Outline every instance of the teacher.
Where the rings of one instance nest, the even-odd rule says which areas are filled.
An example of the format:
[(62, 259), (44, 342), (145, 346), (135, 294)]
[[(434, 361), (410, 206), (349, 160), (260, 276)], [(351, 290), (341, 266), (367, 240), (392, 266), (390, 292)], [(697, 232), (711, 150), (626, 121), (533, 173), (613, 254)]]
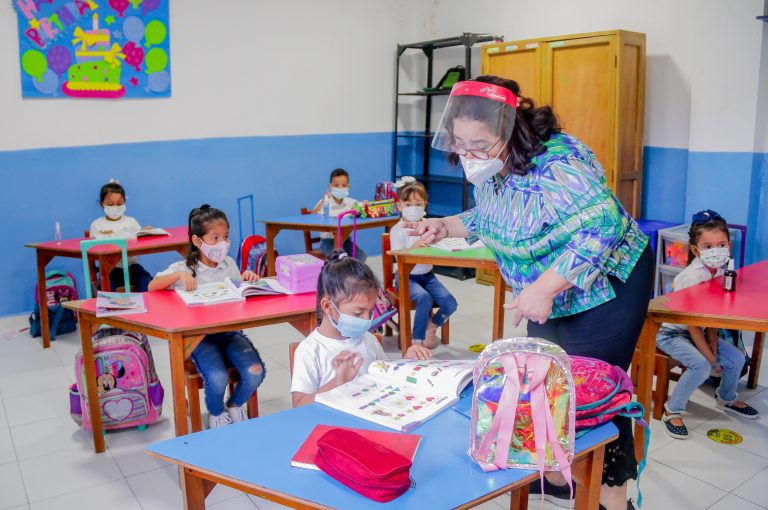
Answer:
[[(449, 161), (462, 163), (466, 177), (474, 186), (475, 207), (457, 216), (431, 219), (411, 226), (427, 244), (448, 237), (477, 237), (493, 252), (505, 282), (512, 288), (514, 298), (509, 305), (515, 326), (527, 318), (529, 336), (545, 338), (561, 346), (569, 354), (598, 358), (628, 370), (646, 313), (651, 289), (653, 258), (647, 239), (607, 185), (603, 170), (592, 151), (580, 141), (562, 131), (550, 106), (537, 107), (532, 100), (521, 96), (517, 82), (493, 76), (479, 76), (475, 80), (459, 82), (454, 86), (431, 146), (449, 153)], [(635, 508), (627, 498), (627, 480), (638, 477), (630, 418), (618, 417), (613, 419), (619, 430), (619, 438), (606, 447), (600, 503), (607, 510)], [(558, 473), (546, 476), (545, 491), (548, 500), (568, 507), (570, 492), (563, 477)], [(531, 485), (531, 492), (540, 493), (540, 483)]]

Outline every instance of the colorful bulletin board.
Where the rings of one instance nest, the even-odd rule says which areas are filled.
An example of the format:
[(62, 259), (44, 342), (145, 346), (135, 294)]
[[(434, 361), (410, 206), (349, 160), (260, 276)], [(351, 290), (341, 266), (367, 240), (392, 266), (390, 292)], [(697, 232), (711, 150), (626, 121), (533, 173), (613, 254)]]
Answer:
[(26, 98), (98, 98), (102, 99), (171, 97), (170, 41), (168, 0), (11, 0), (17, 12), (22, 96)]

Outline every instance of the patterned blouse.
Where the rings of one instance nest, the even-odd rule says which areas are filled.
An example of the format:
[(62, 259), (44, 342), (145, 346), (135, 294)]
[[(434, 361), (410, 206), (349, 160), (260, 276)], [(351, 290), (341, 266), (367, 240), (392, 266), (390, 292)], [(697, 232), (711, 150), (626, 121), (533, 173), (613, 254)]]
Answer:
[(574, 286), (555, 297), (550, 318), (568, 316), (591, 309), (614, 298), (615, 294), (607, 278), (610, 274), (625, 282), (649, 241), (608, 187), (602, 167), (590, 149), (574, 137), (564, 134), (557, 134), (544, 144), (548, 150), (531, 161), (536, 167), (523, 177), (511, 174), (502, 179), (496, 176), (475, 189), (476, 207), (459, 215), (470, 236), (476, 235), (494, 253), (502, 275), (516, 296), (550, 267)]

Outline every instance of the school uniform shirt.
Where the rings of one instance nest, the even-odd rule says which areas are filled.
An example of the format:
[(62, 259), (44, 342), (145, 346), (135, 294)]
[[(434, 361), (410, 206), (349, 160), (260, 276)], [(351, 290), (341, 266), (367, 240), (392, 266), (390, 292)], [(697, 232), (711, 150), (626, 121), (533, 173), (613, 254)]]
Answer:
[(371, 362), (381, 359), (386, 359), (386, 355), (375, 336), (369, 332), (365, 333), (362, 340), (357, 344), (349, 339), (335, 339), (324, 336), (316, 329), (307, 337), (301, 341), (294, 354), (294, 363), (291, 387), (291, 392), (300, 392), (306, 394), (316, 394), (319, 388), (332, 381), (336, 374), (333, 364), (333, 359), (343, 351), (354, 352), (362, 356), (363, 362), (357, 375), (358, 377), (368, 372), (368, 366)]
[[(195, 268), (196, 274), (195, 278), (198, 286), (210, 283), (220, 282), (229, 277), (233, 282), (239, 282), (242, 278), (237, 264), (231, 257), (227, 256), (217, 267), (213, 268), (199, 262)], [(157, 273), (156, 277), (169, 275), (181, 271), (185, 271), (191, 275), (192, 271), (186, 264), (186, 260), (180, 260), (170, 265), (167, 269)], [(174, 288), (184, 289), (184, 285), (181, 280), (177, 280), (174, 285), (167, 287)]]
[[(340, 213), (353, 208), (357, 204), (357, 200), (348, 196), (343, 199), (340, 204), (336, 202), (336, 200), (332, 198), (329, 199), (329, 216), (333, 217), (337, 217)], [(319, 234), (321, 239), (333, 239), (334, 235), (329, 232), (323, 232)], [(325, 197), (318, 202), (322, 205)], [(320, 211), (322, 214), (322, 206)]]
[[(392, 227), (390, 231), (390, 239), (391, 249), (394, 250), (408, 249), (415, 243), (419, 236), (408, 236), (402, 225), (402, 220)], [(428, 273), (433, 270), (433, 266), (429, 264), (416, 264), (413, 268), (410, 274), (415, 275), (420, 275)]]
[[(673, 279), (673, 290), (676, 291), (710, 280), (713, 278), (722, 276), (724, 272), (724, 268), (718, 268), (713, 276), (709, 269), (703, 263), (699, 257), (697, 257)], [(661, 327), (687, 331), (689, 326), (679, 324), (663, 323)]]
[[(126, 216), (122, 216), (119, 220), (113, 221), (103, 217), (98, 218), (93, 221), (90, 227), (89, 232), (90, 237), (96, 239), (133, 239), (141, 228), (137, 220), (132, 217)], [(129, 266), (137, 263), (136, 257), (128, 257)], [(122, 259), (115, 267), (122, 268)]]

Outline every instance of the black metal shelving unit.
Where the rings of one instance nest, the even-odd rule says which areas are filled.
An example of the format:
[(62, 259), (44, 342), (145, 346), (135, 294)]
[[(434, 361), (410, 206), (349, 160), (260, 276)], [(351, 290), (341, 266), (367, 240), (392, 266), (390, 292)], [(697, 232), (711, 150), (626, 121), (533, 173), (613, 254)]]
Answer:
[[(465, 50), (464, 66), (467, 74), (467, 79), (471, 77), (471, 48), (478, 43), (495, 41), (502, 42), (504, 37), (488, 34), (464, 33), (459, 36), (407, 44), (398, 44), (395, 65), (394, 130), (392, 161), (392, 180), (396, 181), (399, 176), (397, 171), (398, 139), (403, 138), (423, 138), (423, 159), (421, 173), (414, 172), (415, 176), (427, 186), (432, 182), (458, 184), (462, 186), (462, 210), (466, 210), (468, 206), (468, 183), (465, 178), (442, 176), (430, 176), (429, 171), (429, 163), (432, 137), (431, 128), (432, 100), (433, 96), (444, 96), (449, 94), (450, 90), (420, 91), (401, 92), (399, 80), (400, 76), (400, 58), (406, 50), (412, 49), (421, 50), (426, 57), (427, 77), (425, 88), (429, 89), (433, 87), (433, 67), (434, 51), (438, 49), (463, 46)], [(425, 119), (423, 133), (416, 134), (412, 132), (402, 133), (398, 131), (399, 98), (404, 96), (416, 96), (425, 98)]]

